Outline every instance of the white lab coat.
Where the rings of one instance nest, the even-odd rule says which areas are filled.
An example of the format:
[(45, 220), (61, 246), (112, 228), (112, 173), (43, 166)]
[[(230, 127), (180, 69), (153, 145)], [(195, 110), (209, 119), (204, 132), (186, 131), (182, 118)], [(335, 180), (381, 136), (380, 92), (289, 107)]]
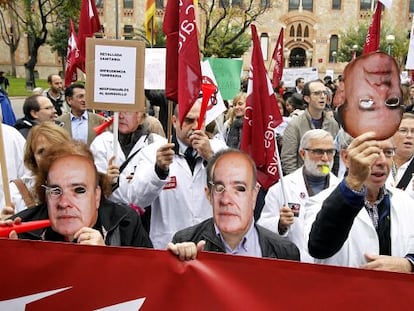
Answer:
[[(290, 174), (284, 177), (284, 181), (287, 203), (296, 203), (300, 204), (299, 216), (295, 218), (294, 222), (283, 236), (285, 236), (299, 248), (302, 262), (313, 262), (313, 258), (309, 256), (305, 242), (304, 230), (305, 204), (309, 199), (309, 195), (303, 177), (303, 166)], [(278, 234), (279, 234), (278, 227), (280, 216), (280, 208), (285, 204), (280, 181), (268, 189), (268, 192), (265, 198), (265, 204), (261, 214), (261, 216), (257, 223), (262, 226)], [(339, 182), (338, 178), (330, 172), (330, 182), (329, 186), (336, 186)]]
[[(356, 216), (348, 237), (341, 249), (337, 253), (331, 257), (326, 259), (315, 259), (315, 263), (352, 267), (359, 267), (367, 263), (364, 254), (379, 255), (379, 240), (374, 226), (365, 208), (362, 208), (358, 215)], [(386, 187), (390, 194), (391, 210), (391, 233), (391, 256), (403, 257), (414, 252), (414, 201), (402, 190), (390, 187)], [(309, 201), (306, 207), (305, 224), (306, 235), (308, 239), (310, 231), (317, 214), (321, 208), (323, 202), (335, 188), (331, 188), (323, 191)]]
[[(8, 181), (21, 178), (25, 175), (30, 174), (28, 170), (24, 165), (24, 153), (25, 145), (26, 141), (19, 131), (12, 127), (1, 123), (3, 134), (5, 155), (7, 167)], [(2, 203), (1, 208), (5, 205), (5, 201), (2, 178), (0, 181), (0, 202)], [(12, 196), (12, 203), (14, 200)], [(10, 192), (14, 192), (12, 189)], [(0, 168), (0, 172), (2, 172)]]
[[(91, 144), (90, 148), (94, 156), (96, 166), (98, 171), (105, 174), (107, 173), (109, 159), (113, 156), (114, 147), (113, 143), (114, 137), (112, 132), (106, 131), (95, 138)], [(137, 169), (138, 171), (138, 154), (136, 154), (130, 161), (121, 173), (119, 177), (119, 186), (111, 195), (108, 199), (114, 202), (128, 205), (131, 203), (128, 199), (128, 192), (129, 182), (127, 178), (129, 175), (134, 174)], [(155, 141), (163, 140), (163, 137), (153, 133), (148, 135), (142, 135), (130, 152), (130, 156), (139, 150)], [(120, 166), (126, 159), (126, 158), (118, 141), (117, 144), (117, 155), (114, 163)]]
[[(204, 161), (199, 160), (196, 164), (193, 175), (183, 155), (175, 155), (172, 163), (169, 168), (169, 174), (166, 180), (159, 179), (155, 172), (156, 154), (158, 148), (167, 142), (164, 138), (164, 141), (155, 143), (143, 149), (139, 154), (139, 172), (136, 173), (130, 184), (128, 195), (129, 200), (139, 206), (144, 208), (151, 205), (151, 222), (150, 237), (155, 249), (165, 249), (168, 243), (176, 232), (187, 227), (197, 224), (208, 218), (212, 217), (212, 207), (207, 199), (204, 191), (206, 184), (206, 167)], [(213, 152), (216, 152), (227, 147), (223, 141), (213, 138), (210, 142)]]

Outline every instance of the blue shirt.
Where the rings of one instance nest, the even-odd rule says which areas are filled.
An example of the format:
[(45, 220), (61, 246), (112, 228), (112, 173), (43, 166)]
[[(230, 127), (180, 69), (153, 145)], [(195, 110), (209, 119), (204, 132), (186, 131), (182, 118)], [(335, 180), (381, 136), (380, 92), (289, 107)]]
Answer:
[(79, 119), (78, 117), (77, 117), (71, 113), (70, 114), (71, 119), (72, 137), (74, 140), (78, 140), (87, 143), (88, 131), (88, 114), (86, 110)]
[(257, 257), (262, 257), (262, 253), (261, 248), (259, 242), (258, 234), (253, 221), (252, 222), (249, 229), (241, 240), (239, 244), (236, 248), (232, 249), (224, 239), (215, 223), (214, 225), (217, 235), (221, 240), (225, 248), (225, 253), (229, 254), (246, 256)]

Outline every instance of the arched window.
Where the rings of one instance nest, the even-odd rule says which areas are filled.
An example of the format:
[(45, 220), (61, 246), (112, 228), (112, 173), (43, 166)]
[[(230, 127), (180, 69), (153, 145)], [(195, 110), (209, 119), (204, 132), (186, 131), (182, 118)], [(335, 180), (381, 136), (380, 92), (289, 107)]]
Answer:
[(295, 37), (295, 31), (294, 26), (291, 26), (289, 35), (291, 36), (289, 37)]
[(339, 41), (338, 36), (336, 35), (331, 35), (330, 39), (329, 54), (329, 62), (336, 62), (337, 60)]
[(302, 27), (300, 23), (297, 28), (297, 31), (296, 36), (298, 37), (302, 37)]
[(103, 2), (105, 1), (101, 0), (96, 0), (96, 2), (95, 3), (97, 8), (103, 8)]
[(304, 37), (309, 37), (309, 27), (307, 26), (305, 26), (304, 33)]
[(414, 0), (410, 0), (409, 3), (409, 11), (410, 13), (414, 13)]

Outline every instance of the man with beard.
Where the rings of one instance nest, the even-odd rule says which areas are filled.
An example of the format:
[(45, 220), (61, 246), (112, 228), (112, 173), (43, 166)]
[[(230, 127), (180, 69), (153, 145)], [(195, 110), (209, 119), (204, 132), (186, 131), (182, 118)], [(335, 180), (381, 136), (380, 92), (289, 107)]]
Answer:
[(304, 165), (289, 175), (285, 176), (283, 188), (280, 182), (270, 187), (265, 199), (265, 205), (261, 214), (258, 224), (280, 235), (285, 236), (291, 241), (297, 245), (301, 253), (301, 261), (311, 262), (312, 258), (306, 253), (306, 246), (304, 236), (304, 220), (305, 214), (304, 207), (309, 198), (317, 194), (326, 188), (335, 186), (340, 182), (331, 172), (335, 153), (335, 149), (332, 135), (327, 131), (320, 129), (314, 129), (306, 132), (301, 139), (299, 150), (300, 155), (304, 162)]
[(62, 79), (59, 75), (55, 74), (52, 74), (48, 76), (47, 81), (49, 85), (49, 89), (45, 90), (42, 95), (47, 97), (51, 101), (55, 108), (57, 115), (59, 116), (68, 109), (65, 106), (65, 97), (63, 91), (63, 84)]

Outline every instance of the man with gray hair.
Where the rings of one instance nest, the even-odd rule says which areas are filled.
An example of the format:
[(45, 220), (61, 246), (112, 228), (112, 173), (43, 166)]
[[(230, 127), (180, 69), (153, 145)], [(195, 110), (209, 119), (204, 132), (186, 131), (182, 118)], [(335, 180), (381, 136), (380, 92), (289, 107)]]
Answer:
[(336, 152), (332, 135), (327, 131), (320, 129), (314, 129), (306, 132), (302, 137), (299, 148), (299, 153), (304, 162), (304, 165), (292, 173), (284, 177), (283, 187), (281, 181), (270, 187), (265, 199), (265, 205), (258, 223), (264, 227), (279, 234), (286, 237), (298, 246), (301, 252), (301, 261), (311, 262), (312, 258), (305, 251), (306, 248), (304, 236), (304, 206), (308, 199), (323, 190), (329, 187), (335, 186), (340, 182), (331, 172), (334, 156)]
[(309, 238), (308, 245), (309, 254), (315, 258), (318, 263), (378, 270), (405, 272), (414, 272), (414, 228), (412, 224), (414, 213), (412, 206), (414, 202), (407, 193), (399, 189), (385, 185), (395, 153), (395, 147), (392, 139), (377, 141), (375, 132), (367, 132), (353, 139), (347, 148), (341, 150), (341, 156), (348, 170), (346, 176), (337, 187), (322, 192), (310, 200), (306, 206), (305, 225), (305, 236)]

